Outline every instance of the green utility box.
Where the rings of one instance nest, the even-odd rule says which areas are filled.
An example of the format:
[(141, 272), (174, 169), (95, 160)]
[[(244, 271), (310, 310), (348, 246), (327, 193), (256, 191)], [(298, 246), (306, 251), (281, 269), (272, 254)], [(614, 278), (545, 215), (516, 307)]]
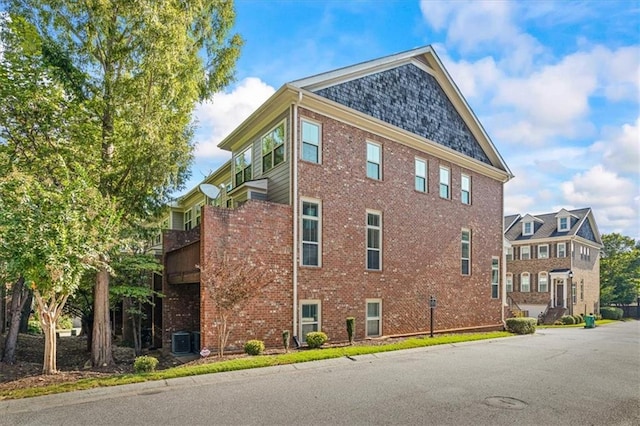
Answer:
[(584, 328), (594, 328), (595, 326), (595, 316), (593, 315), (588, 315), (584, 317), (585, 321), (585, 325)]

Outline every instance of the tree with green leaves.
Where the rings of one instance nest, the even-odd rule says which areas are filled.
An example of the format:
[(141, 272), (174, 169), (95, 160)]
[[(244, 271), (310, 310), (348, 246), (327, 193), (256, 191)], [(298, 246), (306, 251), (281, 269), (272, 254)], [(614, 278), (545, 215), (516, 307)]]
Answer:
[(131, 322), (133, 337), (134, 349), (137, 356), (142, 354), (142, 323), (146, 316), (146, 308), (153, 305), (153, 298), (162, 295), (154, 290), (150, 284), (152, 274), (161, 272), (161, 266), (156, 257), (141, 250), (131, 250), (127, 252), (123, 251), (111, 261), (114, 272), (114, 276), (110, 291), (117, 303), (122, 302), (125, 314)]
[(635, 302), (640, 294), (640, 242), (618, 233), (602, 234), (603, 247), (603, 257), (600, 262), (601, 305), (627, 305)]
[[(192, 157), (192, 112), (198, 102), (207, 99), (230, 82), (242, 42), (238, 35), (229, 35), (235, 16), (232, 0), (142, 0), (136, 1), (122, 0), (77, 2), (69, 0), (5, 0), (11, 13), (25, 18), (36, 27), (39, 34), (48, 44), (51, 59), (59, 61), (59, 77), (78, 94), (85, 97), (84, 107), (88, 117), (83, 127), (87, 137), (75, 139), (74, 146), (82, 150), (81, 158), (92, 176), (93, 184), (104, 197), (115, 201), (123, 216), (123, 226), (134, 226), (140, 221), (146, 220), (170, 199), (171, 194), (184, 184)], [(106, 266), (97, 271), (94, 289), (94, 310), (92, 362), (95, 367), (113, 364), (109, 315), (109, 258), (105, 255), (100, 259)]]

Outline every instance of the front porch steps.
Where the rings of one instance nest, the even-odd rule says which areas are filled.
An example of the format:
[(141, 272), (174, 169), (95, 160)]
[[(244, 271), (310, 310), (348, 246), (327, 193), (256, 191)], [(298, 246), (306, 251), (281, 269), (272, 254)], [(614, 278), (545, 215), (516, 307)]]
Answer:
[(552, 307), (554, 308), (549, 308), (546, 314), (542, 319), (542, 324), (548, 325), (552, 325), (564, 315), (567, 311), (567, 309), (562, 307)]

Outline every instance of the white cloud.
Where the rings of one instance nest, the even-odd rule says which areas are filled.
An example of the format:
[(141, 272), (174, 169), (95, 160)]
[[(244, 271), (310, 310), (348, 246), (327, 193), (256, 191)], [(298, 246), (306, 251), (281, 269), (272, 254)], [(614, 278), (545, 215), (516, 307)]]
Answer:
[(605, 228), (609, 232), (621, 232), (627, 235), (631, 232), (633, 238), (640, 238), (639, 228), (640, 220), (640, 200), (638, 182), (618, 175), (611, 171), (606, 170), (602, 165), (597, 165), (586, 171), (577, 174), (569, 181), (562, 183), (562, 194), (567, 204), (576, 207), (590, 207), (594, 210), (600, 229)]
[(251, 77), (243, 80), (229, 92), (223, 92), (215, 94), (212, 100), (200, 104), (195, 111), (195, 117), (198, 123), (199, 127), (196, 133), (196, 146), (195, 153), (196, 159), (209, 158), (218, 160), (230, 157), (228, 153), (217, 148), (218, 144), (275, 92), (274, 88), (266, 84), (259, 79)]
[(624, 124), (621, 129), (609, 132), (605, 139), (595, 142), (588, 150), (596, 155), (602, 155), (603, 164), (609, 169), (614, 170), (621, 174), (635, 174), (637, 177), (640, 173), (640, 118), (639, 116), (634, 124)]

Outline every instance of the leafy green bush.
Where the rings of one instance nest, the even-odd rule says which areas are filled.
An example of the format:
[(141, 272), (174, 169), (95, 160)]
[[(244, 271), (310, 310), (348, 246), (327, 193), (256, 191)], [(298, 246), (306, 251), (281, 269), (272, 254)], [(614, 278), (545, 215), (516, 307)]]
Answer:
[(506, 321), (507, 330), (513, 333), (520, 334), (531, 334), (535, 333), (536, 328), (537, 320), (536, 318), (526, 317), (520, 317), (516, 318), (508, 318)]
[(57, 329), (67, 330), (73, 328), (73, 321), (71, 317), (65, 315), (60, 317), (57, 322)]
[(346, 321), (346, 325), (348, 337), (349, 344), (353, 344), (355, 332), (355, 317), (347, 317)]
[(575, 323), (576, 324), (580, 324), (584, 321), (582, 316), (578, 314), (577, 315), (573, 315), (573, 316)]
[(325, 333), (321, 332), (311, 332), (306, 334), (306, 341), (310, 349), (311, 348), (318, 348), (322, 346), (328, 339), (327, 335)]
[(244, 350), (246, 354), (254, 356), (259, 355), (260, 355), (264, 352), (265, 348), (265, 346), (263, 342), (259, 340), (250, 340), (245, 343), (244, 346)]
[(159, 362), (157, 358), (150, 356), (140, 356), (134, 359), (134, 369), (135, 373), (147, 373), (154, 372)]
[(575, 324), (575, 320), (573, 316), (569, 315), (565, 315), (560, 318), (560, 320), (563, 325), (568, 325)]
[(282, 334), (283, 344), (286, 353), (287, 352), (288, 352), (290, 345), (290, 334), (289, 330), (284, 330)]
[(28, 325), (27, 332), (29, 334), (42, 334), (42, 330), (41, 325), (38, 319), (32, 318), (31, 317), (28, 321)]
[(602, 319), (607, 319), (618, 320), (622, 319), (623, 315), (623, 311), (621, 308), (613, 307), (601, 307), (600, 309), (600, 313), (602, 317)]

